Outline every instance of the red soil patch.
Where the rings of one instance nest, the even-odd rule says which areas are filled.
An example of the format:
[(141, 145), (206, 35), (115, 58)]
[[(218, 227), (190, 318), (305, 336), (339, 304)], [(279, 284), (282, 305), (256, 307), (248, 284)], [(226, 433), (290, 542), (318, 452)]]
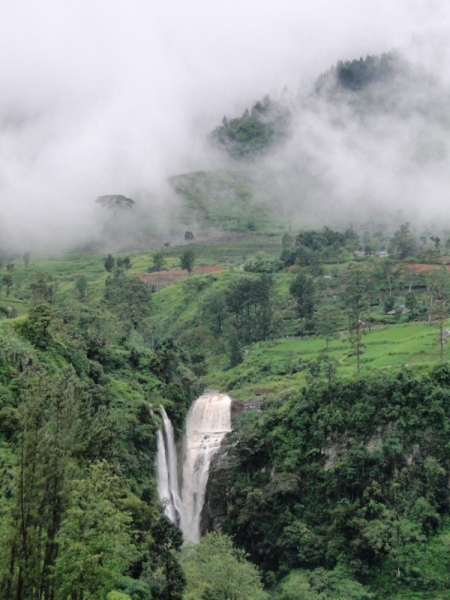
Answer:
[[(407, 268), (418, 273), (422, 273), (433, 270), (442, 268), (441, 267), (441, 265), (435, 264), (430, 264), (418, 263), (420, 264), (412, 263), (407, 264)], [(446, 264), (445, 266), (447, 270), (450, 270), (450, 265)]]
[[(165, 287), (188, 276), (187, 271), (180, 268), (174, 268), (165, 271), (155, 272), (139, 276), (139, 279), (146, 282), (150, 285), (155, 285), (159, 287)], [(218, 272), (224, 268), (222, 265), (214, 265), (212, 266), (202, 266), (194, 267), (192, 275)]]

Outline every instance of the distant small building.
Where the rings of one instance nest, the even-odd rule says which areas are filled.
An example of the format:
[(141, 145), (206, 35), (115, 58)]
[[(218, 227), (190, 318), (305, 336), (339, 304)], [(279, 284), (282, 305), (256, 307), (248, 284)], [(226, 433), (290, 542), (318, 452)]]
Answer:
[(441, 334), (441, 333), (438, 334), (438, 338), (442, 340), (444, 340), (450, 337), (450, 330), (448, 329)]
[(377, 252), (378, 257), (383, 258), (387, 258), (389, 256), (387, 251), (386, 250), (382, 250)]

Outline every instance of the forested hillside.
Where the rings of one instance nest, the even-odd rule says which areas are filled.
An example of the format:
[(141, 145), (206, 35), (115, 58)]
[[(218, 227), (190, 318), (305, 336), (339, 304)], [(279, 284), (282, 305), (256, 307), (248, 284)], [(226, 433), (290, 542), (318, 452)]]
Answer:
[[(449, 560), (448, 435), (450, 369), (447, 363), (419, 376), (405, 367), (399, 374), (371, 376), (348, 382), (316, 372), (302, 391), (286, 396), (280, 395), (256, 412), (248, 411), (230, 440), (229, 459), (231, 467), (217, 472), (211, 483), (214, 503), (228, 507), (222, 527), (238, 541), (263, 570), (268, 581), (281, 581), (279, 585), (282, 590), (292, 581), (308, 590), (312, 599), (331, 586), (325, 597), (366, 598), (372, 589), (379, 598), (392, 597), (394, 590), (433, 590), (436, 598), (449, 588), (447, 564)], [(332, 579), (355, 580), (368, 586), (365, 593), (357, 586), (346, 596), (332, 594)], [(281, 593), (281, 597), (291, 599), (304, 597), (294, 591)]]
[(182, 428), (186, 410), (201, 388), (191, 369), (191, 357), (169, 339), (150, 345), (143, 321), (151, 309), (151, 294), (145, 285), (119, 268), (107, 278), (100, 298), (93, 297), (83, 276), (79, 276), (68, 298), (59, 303), (55, 279), (39, 272), (27, 285), (29, 308), (27, 316), (0, 323), (0, 408), (1, 464), (0, 597), (7, 599), (56, 598), (102, 598), (112, 589), (122, 590), (135, 598), (163, 597), (169, 589), (183, 589), (184, 577), (172, 551), (181, 544), (181, 538), (175, 527), (161, 517), (154, 476), (157, 431), (160, 425), (157, 407), (163, 404), (178, 428)]
[(228, 152), (232, 158), (239, 159), (260, 155), (284, 139), (287, 134), (291, 117), (289, 108), (281, 103), (272, 101), (267, 95), (262, 101), (257, 101), (250, 111), (246, 109), (242, 117), (229, 119), (224, 117), (222, 125), (216, 128), (210, 135), (211, 143)]
[[(392, 52), (377, 56), (368, 56), (359, 60), (341, 61), (317, 78), (307, 97), (312, 103), (324, 101), (348, 103), (363, 102), (365, 112), (376, 107), (366, 102), (372, 93), (378, 101), (385, 100), (385, 108), (389, 113), (392, 108), (392, 102), (400, 93), (400, 89), (393, 84), (408, 86), (419, 76), (416, 69), (397, 53)], [(302, 96), (290, 96), (286, 92), (276, 101), (267, 96), (256, 102), (249, 112), (247, 108), (241, 117), (229, 119), (225, 116), (221, 125), (215, 128), (209, 137), (210, 142), (237, 160), (259, 156), (274, 149), (284, 141), (289, 134), (295, 115), (308, 114), (309, 107)]]

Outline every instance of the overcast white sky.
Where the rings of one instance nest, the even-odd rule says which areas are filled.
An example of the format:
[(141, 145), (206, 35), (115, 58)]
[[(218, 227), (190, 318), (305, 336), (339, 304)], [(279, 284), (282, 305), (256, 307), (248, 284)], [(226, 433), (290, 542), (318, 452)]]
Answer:
[(41, 0), (3, 2), (0, 35), (0, 237), (19, 240), (23, 247), (37, 239), (56, 237), (66, 241), (83, 230), (88, 237), (94, 229), (90, 212), (95, 197), (106, 193), (141, 194), (157, 189), (167, 175), (209, 165), (198, 143), (223, 115), (234, 116), (266, 93), (287, 86), (295, 90), (301, 81), (309, 81), (340, 59), (350, 59), (409, 45), (413, 39), (441, 40), (447, 36), (450, 13), (449, 3), (433, 0), (318, 0), (309, 3), (298, 0), (189, 0), (144, 1), (140, 0)]

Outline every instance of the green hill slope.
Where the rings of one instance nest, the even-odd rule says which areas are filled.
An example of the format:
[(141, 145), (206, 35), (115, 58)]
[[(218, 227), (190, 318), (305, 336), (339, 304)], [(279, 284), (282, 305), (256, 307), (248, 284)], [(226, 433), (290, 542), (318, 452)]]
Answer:
[(215, 228), (239, 232), (250, 232), (255, 231), (269, 233), (280, 228), (280, 223), (273, 206), (261, 200), (257, 185), (250, 172), (242, 170), (224, 170), (211, 172), (195, 172), (170, 178), (172, 186), (182, 199), (181, 213), (177, 217), (186, 227)]

